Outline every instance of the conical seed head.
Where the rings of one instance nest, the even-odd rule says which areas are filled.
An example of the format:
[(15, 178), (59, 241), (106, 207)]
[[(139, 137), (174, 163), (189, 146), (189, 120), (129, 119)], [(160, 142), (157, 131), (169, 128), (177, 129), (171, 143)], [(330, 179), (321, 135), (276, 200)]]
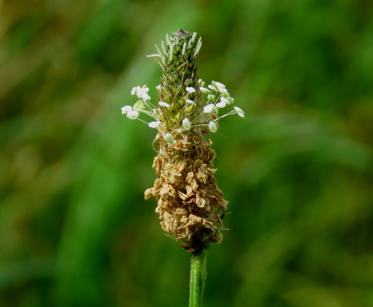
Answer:
[(158, 133), (154, 141), (158, 152), (153, 164), (157, 177), (152, 188), (145, 190), (145, 198), (155, 197), (157, 201), (156, 211), (159, 215), (162, 228), (187, 250), (192, 253), (199, 252), (207, 247), (210, 242), (220, 242), (222, 238), (221, 230), (223, 230), (222, 223), (228, 204), (217, 185), (214, 175), (215, 171), (213, 164), (215, 153), (211, 147), (213, 142), (205, 139), (204, 134), (217, 131), (218, 110), (215, 100), (221, 97), (228, 100), (227, 91), (222, 83), (214, 81), (204, 89), (205, 82), (199, 79), (197, 74), (198, 54), (202, 44), (201, 38), (195, 33), (180, 30), (167, 36), (160, 49), (156, 44), (156, 53), (150, 56), (155, 58), (162, 68), (161, 83), (157, 88), (159, 94), (157, 106), (153, 110), (156, 121), (151, 123), (152, 127), (157, 127)]
[(177, 124), (182, 119), (181, 116), (177, 116), (182, 110), (185, 104), (186, 99), (190, 98), (194, 98), (198, 96), (199, 90), (192, 94), (185, 89), (189, 88), (198, 89), (198, 83), (197, 67), (198, 57), (198, 53), (202, 43), (201, 39), (197, 37), (196, 33), (193, 34), (183, 30), (179, 30), (171, 35), (171, 37), (166, 36), (166, 42), (162, 42), (162, 54), (164, 62), (160, 63), (162, 68), (161, 87), (159, 95), (159, 100), (166, 102), (171, 105), (170, 116), (169, 115), (170, 126)]
[(197, 64), (198, 52), (196, 52), (198, 45), (197, 33), (192, 34), (183, 30), (178, 31), (173, 33), (170, 39), (170, 41), (173, 46), (172, 51), (172, 55), (171, 60), (168, 66), (169, 69), (164, 72), (170, 77), (169, 79), (177, 82), (183, 79), (184, 87), (189, 87), (187, 86), (193, 87), (197, 85), (198, 78), (197, 77)]

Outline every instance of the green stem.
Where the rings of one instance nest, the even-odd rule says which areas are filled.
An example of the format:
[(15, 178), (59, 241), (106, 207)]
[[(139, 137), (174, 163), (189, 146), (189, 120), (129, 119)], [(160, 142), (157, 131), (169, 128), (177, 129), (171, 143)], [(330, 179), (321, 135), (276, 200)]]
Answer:
[(189, 307), (202, 307), (203, 294), (204, 292), (206, 277), (206, 264), (207, 252), (203, 251), (198, 254), (192, 254), (191, 257), (190, 283), (189, 300)]

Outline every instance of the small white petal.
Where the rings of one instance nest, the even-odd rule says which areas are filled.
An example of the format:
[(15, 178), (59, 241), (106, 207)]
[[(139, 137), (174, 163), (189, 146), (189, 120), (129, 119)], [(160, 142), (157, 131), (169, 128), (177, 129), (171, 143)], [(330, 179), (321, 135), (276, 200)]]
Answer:
[(145, 86), (140, 87), (138, 86), (135, 92), (138, 98), (145, 100), (145, 101), (150, 99), (151, 98), (148, 94), (149, 88), (144, 85)]
[(226, 87), (223, 83), (215, 81), (212, 81), (212, 84), (219, 89), (219, 92), (221, 89), (225, 89)]
[(148, 94), (144, 93), (146, 94), (143, 94), (141, 98), (145, 101), (152, 99), (151, 98)]
[(203, 113), (210, 113), (214, 111), (215, 109), (215, 105), (213, 104), (209, 104), (205, 106), (203, 111), (205, 112)]
[(201, 92), (204, 93), (208, 93), (211, 91), (209, 89), (201, 86), (200, 89)]
[(139, 112), (134, 110), (132, 110), (127, 113), (127, 117), (132, 120), (137, 119), (139, 115)]
[(186, 103), (189, 104), (194, 104), (194, 101), (189, 99), (186, 99)]
[(245, 115), (244, 111), (240, 108), (235, 106), (234, 109), (234, 110), (238, 115), (239, 116), (243, 118), (245, 117)]
[(131, 90), (131, 95), (135, 95), (137, 91), (137, 85), (135, 88), (134, 86)]
[(126, 114), (130, 111), (132, 111), (132, 106), (126, 105), (121, 108), (121, 112), (122, 114)]
[(223, 108), (227, 105), (226, 102), (222, 101), (220, 101), (220, 102), (216, 104), (216, 107), (220, 109), (221, 108)]
[(217, 124), (216, 126), (215, 122), (211, 121), (209, 122), (209, 126), (208, 126), (210, 131), (213, 133), (215, 133), (217, 130)]
[(157, 85), (156, 88), (159, 92), (161, 89), (161, 85)]
[(222, 88), (218, 90), (220, 91), (219, 92), (224, 95), (227, 96), (229, 96), (229, 93), (227, 89), (226, 88)]
[(175, 141), (174, 140), (173, 136), (169, 133), (166, 134), (162, 137), (170, 144), (171, 144)]
[(196, 92), (195, 88), (191, 87), (186, 87), (186, 91), (189, 93), (193, 93)]
[(191, 128), (191, 123), (188, 118), (186, 118), (182, 121), (182, 125), (185, 130), (190, 130)]
[(166, 108), (170, 108), (170, 105), (168, 103), (161, 101), (159, 101), (159, 106), (166, 107)]
[(207, 86), (209, 87), (208, 88), (214, 91), (217, 91), (217, 88), (211, 84)]
[(160, 126), (161, 122), (159, 121), (151, 121), (153, 122), (149, 122), (148, 126), (151, 128), (158, 128)]

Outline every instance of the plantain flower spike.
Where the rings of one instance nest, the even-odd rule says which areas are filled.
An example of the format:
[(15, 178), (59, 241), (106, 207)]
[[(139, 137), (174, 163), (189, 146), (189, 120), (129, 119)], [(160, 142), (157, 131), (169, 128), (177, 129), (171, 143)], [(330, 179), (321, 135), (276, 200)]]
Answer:
[(244, 118), (244, 111), (237, 107), (222, 114), (218, 114), (235, 102), (230, 95), (224, 84), (214, 81), (206, 85), (203, 80), (199, 79), (197, 70), (198, 56), (202, 43), (201, 37), (197, 38), (197, 33), (191, 33), (181, 30), (166, 36), (166, 41), (161, 43), (161, 48), (155, 45), (156, 53), (148, 56), (154, 58), (163, 71), (160, 83), (156, 88), (159, 96), (152, 102), (147, 85), (135, 86), (130, 93), (140, 99), (132, 106), (122, 106), (122, 114), (126, 115), (128, 119), (138, 119), (157, 131), (154, 143), (157, 153), (153, 165), (157, 177), (153, 186), (145, 191), (145, 200), (155, 196), (157, 203), (156, 212), (159, 216), (161, 227), (184, 248), (192, 253), (197, 253), (206, 248), (210, 242), (220, 243), (222, 239), (222, 220), (226, 212), (228, 202), (223, 198), (223, 194), (217, 185), (214, 175), (213, 161), (215, 156), (211, 140), (205, 138), (211, 133), (217, 132), (219, 119), (231, 115), (237, 115)]

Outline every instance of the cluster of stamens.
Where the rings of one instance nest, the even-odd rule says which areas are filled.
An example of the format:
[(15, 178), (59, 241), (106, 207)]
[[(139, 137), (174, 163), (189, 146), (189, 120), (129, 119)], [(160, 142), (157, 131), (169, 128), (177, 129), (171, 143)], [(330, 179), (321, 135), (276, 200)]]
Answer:
[[(170, 118), (173, 114), (172, 104), (160, 100), (155, 106), (151, 101), (149, 94), (149, 89), (146, 85), (133, 87), (130, 93), (140, 99), (132, 106), (126, 105), (121, 108), (122, 114), (126, 115), (128, 119), (141, 121), (150, 127), (164, 132), (163, 136), (168, 143), (174, 142), (174, 135), (184, 130), (189, 131), (194, 128), (206, 127), (209, 131), (213, 133), (217, 132), (219, 120), (230, 115), (237, 115), (241, 117), (245, 117), (244, 111), (235, 105), (232, 110), (225, 113), (221, 112), (227, 107), (234, 103), (234, 98), (231, 97), (225, 85), (220, 82), (213, 81), (206, 88), (203, 80), (199, 78), (198, 83), (200, 85), (197, 89), (193, 87), (185, 87), (186, 94), (184, 105), (177, 115), (180, 119), (179, 124), (175, 126)], [(155, 88), (160, 92), (161, 90), (161, 84)], [(145, 119), (140, 117), (141, 113), (145, 115)]]

